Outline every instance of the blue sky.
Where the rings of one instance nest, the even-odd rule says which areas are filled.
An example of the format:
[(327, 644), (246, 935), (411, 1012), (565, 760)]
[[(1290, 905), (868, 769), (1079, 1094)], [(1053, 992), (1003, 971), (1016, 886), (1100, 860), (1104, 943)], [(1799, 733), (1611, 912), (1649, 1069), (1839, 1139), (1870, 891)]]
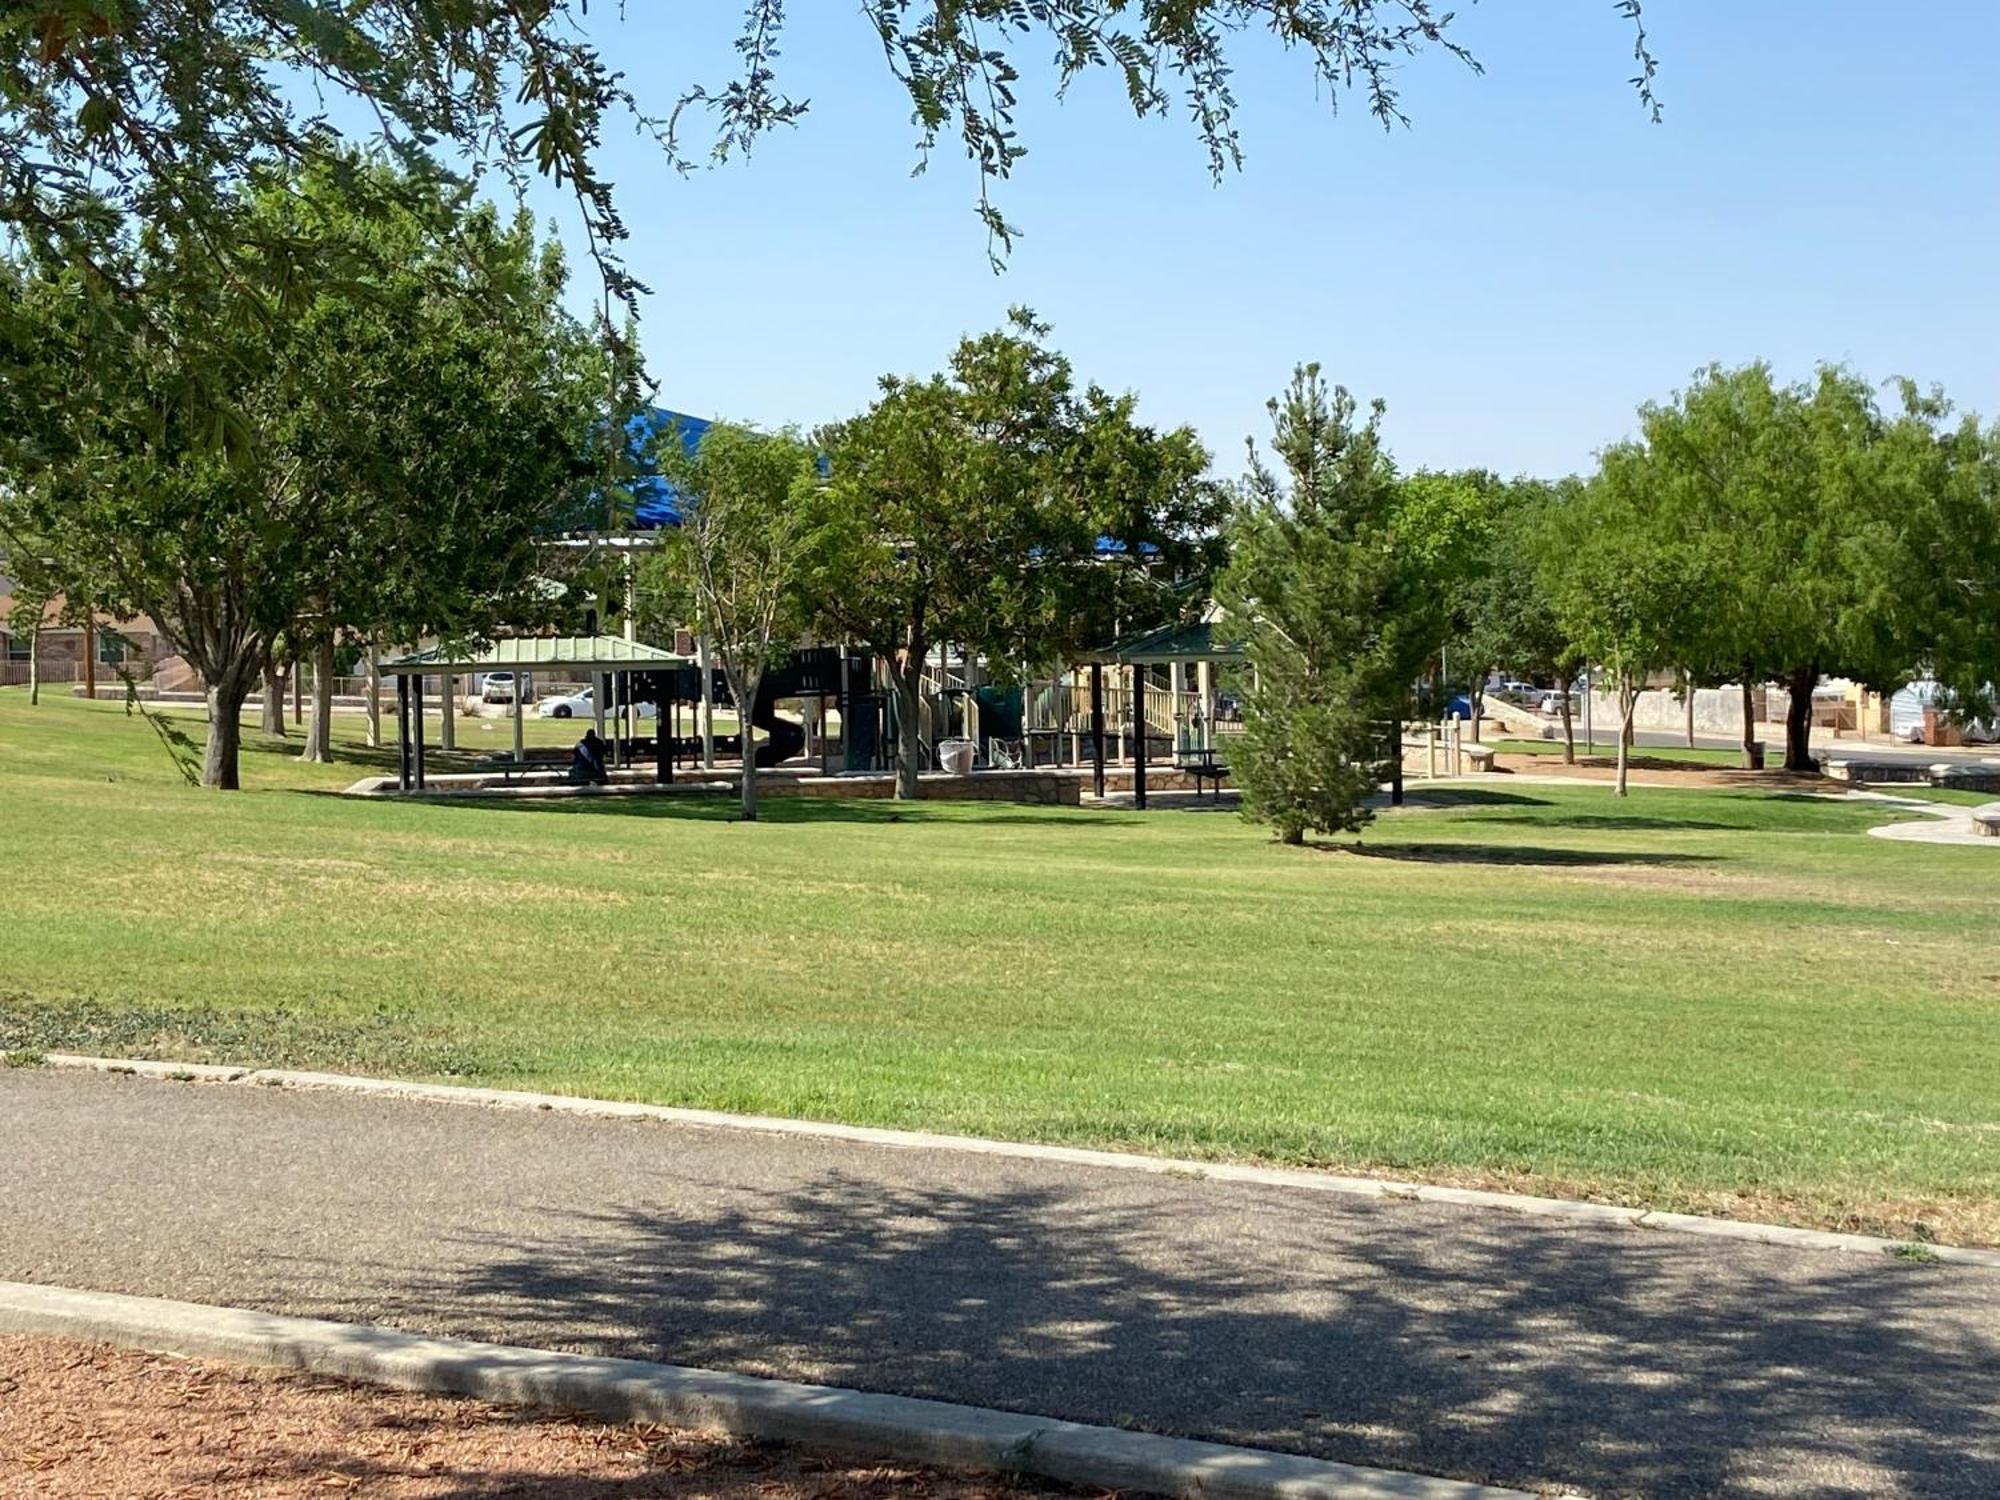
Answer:
[[(1150, 421), (1196, 426), (1230, 474), (1294, 363), (1313, 358), (1359, 395), (1387, 400), (1389, 442), (1404, 467), (1484, 465), (1506, 472), (1567, 473), (1630, 429), (1636, 403), (1671, 391), (1702, 363), (1767, 357), (1789, 375), (1825, 358), (1941, 384), (1963, 406), (2000, 416), (2000, 99), (1990, 72), (2000, 49), (2000, 3), (1942, 0), (1891, 17), (1865, 0), (1648, 0), (1666, 123), (1650, 126), (1629, 88), (1631, 33), (1608, 0), (1488, 0), (1463, 7), (1457, 32), (1487, 67), (1480, 77), (1438, 55), (1408, 64), (1401, 85), (1413, 128), (1385, 133), (1357, 106), (1330, 113), (1301, 63), (1252, 38), (1236, 58), (1245, 169), (1215, 184), (1183, 118), (1135, 121), (1110, 77), (1087, 80), (1061, 105), (1029, 77), (1020, 119), (1029, 154), (999, 200), (1022, 233), (1004, 275), (989, 270), (970, 165), (948, 148), (916, 179), (907, 104), (856, 9), (795, 4), (780, 71), (788, 91), (812, 100), (805, 121), (732, 164), (684, 180), (664, 170), (649, 144), (615, 134), (606, 155), (633, 233), (628, 260), (647, 283), (644, 344), (663, 405), (770, 425), (828, 420), (864, 406), (880, 373), (934, 370), (960, 333), (993, 326), (1012, 302), (1035, 307), (1086, 378), (1137, 391)], [(724, 77), (736, 6), (638, 6), (599, 32), (637, 90), (664, 101), (692, 81)]]

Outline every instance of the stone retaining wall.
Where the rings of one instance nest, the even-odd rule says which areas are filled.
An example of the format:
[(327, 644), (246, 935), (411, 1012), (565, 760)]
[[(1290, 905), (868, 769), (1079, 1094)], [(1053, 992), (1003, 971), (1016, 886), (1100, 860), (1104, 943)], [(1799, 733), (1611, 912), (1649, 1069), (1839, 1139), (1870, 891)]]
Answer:
[(2000, 793), (2000, 765), (1972, 765), (1961, 763), (1941, 763), (1927, 764), (1914, 760), (1876, 761), (1830, 758), (1824, 764), (1824, 772), (1831, 779), (1866, 785), (1925, 785), (1953, 789)]

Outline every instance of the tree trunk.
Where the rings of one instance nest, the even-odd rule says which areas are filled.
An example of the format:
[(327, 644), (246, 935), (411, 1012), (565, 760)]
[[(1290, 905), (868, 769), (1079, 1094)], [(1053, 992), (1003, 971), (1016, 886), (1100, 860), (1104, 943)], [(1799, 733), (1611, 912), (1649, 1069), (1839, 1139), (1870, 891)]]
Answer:
[(1630, 752), (1633, 734), (1633, 721), (1641, 683), (1622, 674), (1619, 680), (1619, 697), (1621, 716), (1621, 729), (1617, 751), (1615, 795), (1622, 798), (1628, 795), (1628, 779)]
[(1576, 764), (1573, 710), (1570, 693), (1566, 684), (1558, 687), (1561, 720), (1563, 729), (1564, 747), (1564, 763), (1570, 765)]
[[(456, 751), (456, 719), (458, 715), (458, 679), (455, 674), (445, 674), (440, 681), (440, 697), (441, 719), (439, 749), (447, 752)], [(525, 691), (525, 674), (517, 673), (515, 681), (514, 693), (517, 698)]]
[(756, 821), (758, 817), (757, 771), (751, 718), (763, 673), (746, 674), (737, 670), (729, 652), (722, 652), (722, 667), (730, 692), (738, 707), (741, 770), (739, 789), (739, 817), (742, 822)]
[(242, 707), (248, 694), (251, 671), (247, 664), (232, 663), (208, 683), (206, 692), (208, 725), (201, 777), (202, 786), (226, 790), (238, 789)]
[(267, 656), (261, 666), (262, 684), (260, 726), (263, 733), (282, 738), (287, 734), (283, 707), (284, 679), (275, 662)]
[(1696, 724), (1695, 685), (1691, 674), (1686, 674), (1683, 680), (1686, 740), (1688, 749), (1696, 749)]
[(41, 628), (39, 620), (31, 627), (29, 647), (29, 706), (34, 707), (39, 705), (40, 678), (39, 669), (39, 647)]
[(1786, 724), (1787, 741), (1785, 767), (1788, 771), (1810, 773), (1817, 769), (1809, 747), (1812, 713), (1812, 695), (1820, 676), (1816, 663), (1796, 667), (1787, 675), (1790, 692)]
[(331, 763), (331, 723), (334, 665), (334, 643), (331, 632), (322, 634), (314, 644), (313, 683), (310, 720), (306, 730), (305, 745), (299, 758), (304, 762)]
[(1749, 672), (1746, 668), (1741, 686), (1742, 729), (1741, 734), (1741, 750), (1742, 768), (1746, 770), (1754, 769), (1756, 734), (1753, 689)]
[(366, 746), (370, 749), (381, 748), (382, 717), (380, 657), (379, 642), (371, 636), (367, 650), (366, 662), (367, 680), (366, 723)]
[(919, 777), (922, 750), (919, 719), (921, 676), (921, 666), (906, 667), (892, 663), (890, 674), (898, 709), (896, 776), (894, 793), (896, 800), (919, 800), (922, 795)]

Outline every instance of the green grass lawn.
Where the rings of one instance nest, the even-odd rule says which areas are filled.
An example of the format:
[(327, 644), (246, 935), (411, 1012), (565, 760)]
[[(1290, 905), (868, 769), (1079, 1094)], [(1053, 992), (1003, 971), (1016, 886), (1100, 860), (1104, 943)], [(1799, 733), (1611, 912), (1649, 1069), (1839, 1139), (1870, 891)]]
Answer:
[(1337, 848), (1283, 849), (1227, 814), (770, 800), (764, 823), (737, 825), (722, 802), (626, 798), (560, 803), (412, 804), (335, 798), (366, 757), (310, 768), (253, 735), (242, 795), (207, 794), (181, 784), (148, 725), (111, 704), (25, 700), (0, 691), (0, 1045), (306, 1064), (849, 1121), (1359, 1168), (1992, 1244), (2000, 1228), (2000, 850), (1889, 843), (1862, 834), (1893, 811), (1800, 796), (1643, 789), (1621, 803), (1599, 784), (1439, 790)]

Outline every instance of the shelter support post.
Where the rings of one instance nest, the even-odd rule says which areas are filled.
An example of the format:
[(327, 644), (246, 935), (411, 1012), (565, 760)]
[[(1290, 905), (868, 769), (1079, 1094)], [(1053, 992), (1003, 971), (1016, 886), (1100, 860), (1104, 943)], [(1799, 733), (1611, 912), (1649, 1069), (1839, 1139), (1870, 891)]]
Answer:
[[(441, 726), (439, 746), (441, 750), (451, 751), (456, 749), (455, 704), (457, 681), (456, 675), (447, 673), (441, 677)], [(518, 703), (520, 695), (520, 685), (517, 679), (515, 696)]]
[(512, 713), (512, 732), (513, 736), (512, 751), (513, 759), (517, 765), (525, 762), (524, 711), (524, 701), (525, 694), (522, 690), (521, 683), (517, 678), (516, 690), (513, 696)]
[(1145, 716), (1145, 666), (1134, 662), (1131, 675), (1132, 689), (1133, 752), (1133, 786), (1135, 806), (1143, 811), (1147, 805), (1147, 726)]
[(700, 680), (702, 767), (705, 771), (713, 771), (715, 762), (714, 749), (714, 706), (711, 661), (707, 637), (703, 635), (697, 638), (697, 657)]
[(1090, 690), (1091, 694), (1090, 729), (1093, 778), (1093, 795), (1100, 800), (1105, 796), (1105, 730), (1103, 680), (1104, 670), (1101, 663), (1092, 663), (1090, 670)]
[(1391, 806), (1403, 806), (1405, 801), (1405, 791), (1402, 746), (1402, 725), (1400, 719), (1391, 719), (1389, 726), (1389, 747), (1391, 759)]
[(424, 790), (426, 786), (423, 679), (421, 673), (411, 676), (411, 706), (410, 721), (412, 726), (414, 782), (416, 790)]
[(410, 702), (409, 677), (399, 674), (396, 679), (398, 747), (398, 781), (400, 790), (407, 792), (412, 788), (413, 767), (410, 732)]

